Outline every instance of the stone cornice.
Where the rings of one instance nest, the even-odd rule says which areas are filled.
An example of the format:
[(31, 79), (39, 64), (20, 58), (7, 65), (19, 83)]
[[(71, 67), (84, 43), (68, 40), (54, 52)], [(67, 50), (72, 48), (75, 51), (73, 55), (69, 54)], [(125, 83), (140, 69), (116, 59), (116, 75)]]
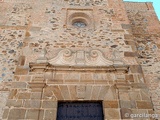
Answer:
[(84, 71), (89, 72), (89, 71), (91, 72), (96, 71), (96, 72), (100, 71), (103, 72), (101, 71), (110, 72), (117, 72), (128, 73), (129, 70), (129, 66), (127, 65), (119, 65), (103, 66), (65, 66), (57, 65), (57, 66), (49, 64), (50, 63), (31, 63), (29, 64), (30, 70), (30, 72), (36, 72), (37, 70), (42, 72), (51, 71), (55, 71), (53, 70), (60, 71)]

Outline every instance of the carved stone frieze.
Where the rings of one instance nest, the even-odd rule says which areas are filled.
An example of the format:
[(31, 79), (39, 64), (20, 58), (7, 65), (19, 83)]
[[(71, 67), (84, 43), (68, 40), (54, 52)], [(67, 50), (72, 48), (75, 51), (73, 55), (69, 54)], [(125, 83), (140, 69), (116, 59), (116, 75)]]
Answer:
[(77, 66), (110, 66), (114, 64), (115, 63), (111, 60), (106, 59), (103, 55), (103, 53), (99, 50), (92, 50), (88, 52), (86, 51), (81, 50), (77, 51), (74, 51), (74, 52), (68, 49), (64, 49), (59, 52), (57, 56), (47, 61), (52, 65), (60, 65)]

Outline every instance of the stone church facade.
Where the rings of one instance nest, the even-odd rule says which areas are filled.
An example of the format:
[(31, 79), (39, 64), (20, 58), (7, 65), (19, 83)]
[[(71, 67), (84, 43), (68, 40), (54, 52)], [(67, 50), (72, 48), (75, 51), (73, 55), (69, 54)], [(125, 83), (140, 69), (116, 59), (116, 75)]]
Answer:
[[(80, 117), (77, 115), (81, 113), (81, 117), (85, 117), (83, 106), (87, 106), (87, 109), (91, 111), (89, 104), (96, 103), (101, 107), (102, 118), (97, 120), (107, 120), (134, 119), (131, 114), (160, 114), (160, 23), (155, 13), (152, 3), (123, 2), (123, 0), (0, 0), (0, 67), (0, 119), (5, 120), (75, 120), (84, 120), (74, 117)], [(82, 106), (80, 111), (76, 112), (79, 108), (75, 108), (73, 112), (64, 112), (68, 107), (78, 103)], [(93, 113), (88, 113), (86, 120), (90, 120), (94, 120), (95, 111), (93, 109)], [(61, 107), (67, 103), (66, 107), (61, 112)], [(146, 119), (151, 120), (154, 118), (135, 118), (138, 119)]]

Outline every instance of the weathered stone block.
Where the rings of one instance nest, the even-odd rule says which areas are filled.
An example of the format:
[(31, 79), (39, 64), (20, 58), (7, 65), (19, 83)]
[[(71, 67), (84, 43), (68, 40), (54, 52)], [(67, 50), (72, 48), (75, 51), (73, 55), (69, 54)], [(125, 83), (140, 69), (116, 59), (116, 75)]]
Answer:
[(44, 89), (43, 98), (46, 99), (50, 100), (53, 99), (54, 101), (55, 98), (59, 100), (64, 100), (58, 85), (53, 85), (55, 86), (48, 86)]
[(13, 100), (9, 99), (8, 101), (7, 99), (7, 103), (6, 106), (11, 107), (22, 107), (22, 102), (24, 101), (20, 100)]
[(142, 73), (142, 69), (140, 65), (132, 65), (131, 67), (130, 65), (131, 72), (134, 73)]
[(92, 80), (92, 74), (91, 73), (89, 74), (85, 73), (81, 73), (80, 76), (80, 80)]
[(125, 77), (127, 81), (131, 82), (135, 82), (134, 81), (133, 75), (126, 75)]
[(149, 101), (136, 101), (137, 107), (137, 108), (142, 109), (153, 109), (152, 103)]
[(87, 85), (86, 88), (85, 98), (83, 99), (88, 100), (92, 99), (91, 98), (92, 93), (91, 95), (92, 90), (92, 86), (91, 85)]
[(18, 99), (30, 99), (31, 93), (19, 93), (18, 95)]
[(120, 108), (136, 108), (136, 104), (135, 101), (126, 101), (120, 100)]
[(44, 120), (44, 110), (40, 110), (39, 115), (39, 120)]
[(140, 93), (143, 101), (144, 100), (150, 101), (151, 99), (150, 100), (150, 96), (147, 89), (146, 91), (148, 92), (141, 91)]
[(31, 94), (31, 99), (41, 99), (42, 95), (42, 93), (40, 92), (34, 92), (32, 93)]
[[(47, 71), (46, 73), (45, 71), (44, 78), (46, 80), (51, 80), (52, 82), (53, 78), (53, 72), (51, 71)], [(60, 80), (56, 78), (55, 78), (53, 79)], [(55, 77), (57, 76), (56, 74)], [(62, 79), (63, 79), (63, 78), (62, 77)]]
[(45, 112), (44, 119), (47, 120), (56, 120), (56, 118), (57, 110), (55, 109), (51, 110), (45, 110)]
[(17, 88), (26, 89), (27, 85), (27, 83), (25, 82), (13, 82), (11, 86), (13, 88)]
[(24, 75), (28, 74), (29, 68), (21, 67), (17, 67), (15, 71), (15, 75)]
[(133, 100), (141, 100), (141, 97), (139, 91), (137, 91), (131, 92), (133, 91), (129, 92), (130, 99)]
[(65, 81), (72, 80), (77, 81), (75, 80), (80, 80), (80, 74), (78, 73), (66, 73), (68, 74), (64, 74), (63, 76), (65, 80)]
[(31, 119), (38, 120), (39, 116), (40, 110), (36, 109), (38, 110), (34, 109), (29, 109), (28, 111), (27, 109), (26, 119)]
[(108, 108), (104, 110), (105, 118), (105, 119), (109, 120), (114, 119), (120, 119), (121, 118), (120, 115), (120, 110), (119, 109), (115, 109), (111, 108), (110, 109)]
[(20, 76), (22, 77), (18, 80), (21, 82), (29, 82), (31, 80), (31, 76), (27, 76), (29, 75), (25, 76)]
[(77, 85), (76, 88), (77, 98), (80, 99), (84, 99), (85, 97), (86, 90), (86, 86), (84, 85)]
[[(130, 45), (135, 46), (135, 42), (133, 41), (125, 41), (126, 45)], [(132, 38), (131, 37), (131, 39), (132, 39)]]
[(59, 88), (60, 86), (60, 90), (65, 100), (70, 100), (71, 99), (70, 96), (69, 91), (67, 85), (60, 85)]
[(11, 109), (9, 113), (8, 120), (13, 120), (24, 119), (25, 118), (26, 110), (24, 109)]
[(130, 116), (132, 113), (131, 109), (125, 108), (121, 108), (120, 110), (121, 114), (121, 118), (127, 120), (125, 119), (130, 119), (131, 117)]
[(95, 73), (91, 76), (94, 77), (91, 79), (96, 80), (106, 80), (107, 78), (106, 79), (106, 74), (104, 73)]
[(29, 87), (31, 90), (31, 92), (42, 92), (42, 91), (46, 84), (41, 81), (42, 82), (33, 82), (29, 83)]
[(103, 101), (103, 107), (106, 108), (118, 108), (119, 106), (118, 102), (120, 101)]
[(39, 83), (44, 81), (44, 73), (42, 72), (38, 72), (40, 73), (36, 73), (32, 78), (32, 81), (36, 82), (40, 82)]
[(100, 87), (100, 86), (93, 86), (92, 91), (92, 95), (91, 99), (94, 100), (98, 100), (99, 93)]
[(121, 24), (122, 28), (125, 29), (131, 29), (131, 25), (129, 24)]
[[(65, 78), (64, 74), (58, 73), (57, 72), (54, 76), (54, 81), (57, 80), (63, 80)], [(63, 78), (63, 76), (64, 76), (64, 77)]]
[(123, 92), (124, 91), (120, 92), (119, 91), (120, 100), (124, 100), (129, 101), (130, 100), (129, 93), (125, 91)]
[(2, 117), (3, 119), (7, 119), (9, 113), (9, 109), (4, 109), (3, 116)]
[(116, 91), (114, 87), (109, 87), (109, 88), (105, 95), (104, 100), (116, 100), (117, 98), (117, 96)]
[(40, 100), (26, 100), (24, 104), (24, 107), (29, 108), (40, 108)]
[(46, 87), (44, 90), (43, 95), (43, 99), (46, 99), (44, 100), (48, 99), (52, 99), (53, 93), (52, 94), (53, 89), (50, 87)]
[(19, 63), (17, 63), (21, 66), (23, 66), (25, 63), (25, 56), (20, 56), (19, 59)]
[(57, 108), (57, 101), (43, 101), (42, 106), (42, 108)]
[(124, 56), (127, 57), (136, 57), (137, 55), (137, 53), (133, 52), (124, 52)]
[(64, 100), (64, 98), (63, 97), (60, 89), (59, 86), (53, 86), (52, 96), (54, 92), (55, 97), (59, 100)]
[[(148, 110), (146, 109), (131, 109), (132, 113), (135, 114), (142, 114), (146, 113), (146, 115)], [(140, 118), (143, 119), (145, 118)]]
[(73, 100), (77, 99), (76, 88), (76, 86), (74, 85), (69, 85), (68, 87), (70, 92), (71, 98), (71, 100)]
[[(105, 96), (107, 93), (109, 89), (109, 86), (101, 86), (101, 87), (98, 98), (100, 100), (104, 100)], [(111, 93), (110, 92), (110, 94), (111, 94)], [(108, 93), (108, 95), (109, 95), (109, 94)]]
[(12, 89), (10, 93), (9, 92), (9, 97), (7, 98), (12, 99), (13, 99), (17, 97), (17, 89)]

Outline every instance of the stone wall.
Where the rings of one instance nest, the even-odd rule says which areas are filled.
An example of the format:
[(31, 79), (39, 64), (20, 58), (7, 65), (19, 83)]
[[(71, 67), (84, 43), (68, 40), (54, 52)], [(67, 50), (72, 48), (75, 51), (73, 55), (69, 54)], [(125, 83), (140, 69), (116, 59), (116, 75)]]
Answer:
[(136, 9), (138, 4), (139, 7), (139, 3), (125, 3), (127, 11), (127, 14), (130, 21), (133, 35), (129, 38), (134, 40), (136, 43), (138, 56), (138, 60), (141, 65), (143, 70), (146, 83), (148, 85), (154, 106), (154, 110), (159, 114), (160, 114), (160, 104), (159, 100), (160, 96), (159, 92), (160, 86), (160, 74), (159, 76), (160, 70), (160, 53), (159, 55), (160, 49), (160, 26), (159, 21), (155, 13), (151, 3), (143, 3), (144, 7), (146, 5), (148, 6), (148, 10), (144, 9), (139, 10), (132, 8), (130, 8), (130, 4), (134, 5)]

